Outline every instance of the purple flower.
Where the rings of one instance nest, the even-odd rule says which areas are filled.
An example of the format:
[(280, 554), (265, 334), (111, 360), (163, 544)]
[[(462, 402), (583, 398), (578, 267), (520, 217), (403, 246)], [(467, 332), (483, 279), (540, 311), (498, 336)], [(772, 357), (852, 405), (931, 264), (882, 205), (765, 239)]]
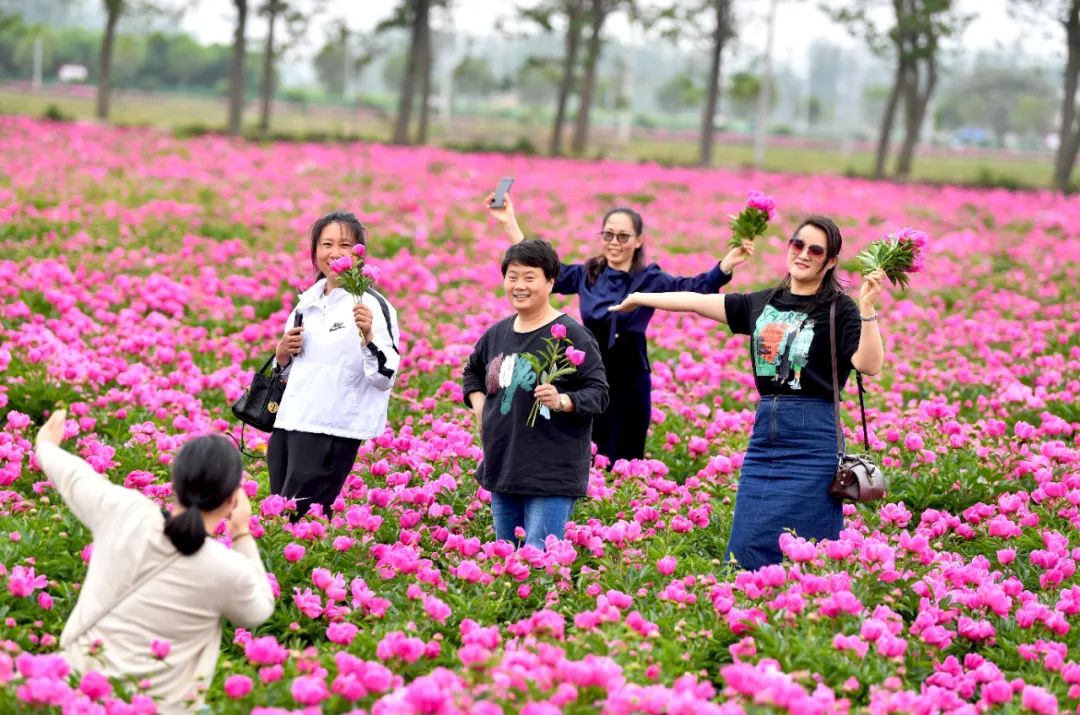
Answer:
[(928, 242), (928, 235), (923, 231), (909, 227), (905, 227), (896, 234), (899, 241), (905, 241), (909, 242), (917, 249), (922, 249)]
[(575, 366), (580, 366), (585, 361), (586, 353), (570, 346), (566, 351), (566, 357), (569, 362)]
[(560, 323), (556, 323), (551, 326), (551, 333), (553, 337), (560, 340), (565, 338), (567, 334), (566, 326)]
[(349, 256), (342, 256), (329, 262), (329, 267), (335, 274), (340, 274), (352, 268), (352, 258)]
[(769, 220), (774, 220), (776, 217), (775, 202), (773, 198), (759, 191), (753, 190), (748, 193), (747, 208), (755, 208), (767, 214)]

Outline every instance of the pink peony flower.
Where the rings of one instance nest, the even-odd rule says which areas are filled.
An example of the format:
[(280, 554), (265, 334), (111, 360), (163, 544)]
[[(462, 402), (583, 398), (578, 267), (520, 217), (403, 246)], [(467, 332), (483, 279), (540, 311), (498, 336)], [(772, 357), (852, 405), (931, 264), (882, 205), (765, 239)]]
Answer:
[(154, 639), (151, 644), (151, 652), (154, 658), (160, 660), (164, 660), (169, 654), (171, 650), (171, 643), (164, 640)]
[(677, 565), (677, 561), (675, 557), (668, 555), (658, 560), (656, 566), (659, 573), (666, 576), (670, 575), (675, 572)]
[(353, 248), (353, 255), (359, 259), (363, 259), (366, 254), (366, 246), (361, 243), (357, 243)]
[(223, 686), (225, 694), (232, 699), (237, 699), (242, 698), (249, 694), (253, 688), (253, 682), (250, 677), (242, 675), (232, 675), (225, 680)]
[(299, 544), (291, 543), (284, 547), (283, 554), (285, 559), (290, 562), (297, 562), (303, 558), (306, 552), (305, 547)]
[(569, 362), (575, 366), (579, 366), (583, 364), (586, 358), (586, 353), (583, 351), (569, 346), (566, 351), (566, 357)]
[(746, 205), (747, 208), (753, 208), (761, 211), (766, 214), (770, 221), (775, 220), (777, 215), (775, 202), (773, 198), (759, 191), (751, 190), (748, 194), (748, 199)]
[(563, 324), (555, 322), (551, 327), (551, 335), (556, 339), (561, 340), (566, 338), (567, 332), (566, 326)]
[(351, 269), (353, 264), (351, 257), (346, 255), (330, 261), (329, 266), (332, 272), (339, 274), (343, 273)]

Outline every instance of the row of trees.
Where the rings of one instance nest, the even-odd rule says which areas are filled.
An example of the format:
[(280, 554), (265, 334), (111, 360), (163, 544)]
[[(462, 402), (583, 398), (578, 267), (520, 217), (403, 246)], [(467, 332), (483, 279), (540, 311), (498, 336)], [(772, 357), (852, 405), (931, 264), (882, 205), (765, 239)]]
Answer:
[[(573, 120), (571, 151), (581, 155), (586, 149), (605, 23), (615, 12), (624, 12), (647, 33), (663, 39), (697, 43), (708, 48), (709, 59), (701, 117), (699, 164), (711, 165), (723, 57), (726, 46), (739, 35), (735, 0), (534, 0), (520, 8), (521, 16), (547, 33), (563, 32), (561, 71), (549, 149), (554, 156), (563, 153), (570, 95), (577, 93), (577, 110)], [(942, 73), (942, 58), (948, 41), (959, 37), (973, 17), (960, 12), (957, 0), (824, 0), (822, 7), (853, 35), (860, 37), (874, 54), (890, 60), (894, 69), (889, 93), (881, 116), (873, 171), (876, 179), (890, 175), (903, 181), (910, 177), (919, 140)], [(1080, 78), (1080, 0), (1015, 0), (1009, 7), (1019, 20), (1051, 19), (1065, 28), (1066, 62), (1063, 75), (1058, 131), (1059, 141), (1052, 181), (1054, 190), (1067, 192), (1080, 145), (1080, 124), (1077, 107)], [(431, 67), (430, 15), (432, 7), (450, 0), (401, 0), (397, 23), (411, 28), (410, 65), (404, 79), (394, 135), (395, 142), (406, 143), (414, 96), (418, 86), (420, 106), (417, 140), (425, 142)], [(902, 122), (903, 135), (892, 171), (888, 168), (895, 123)], [(884, 24), (878, 18), (886, 5), (892, 12)], [(744, 84), (754, 82), (753, 76), (744, 76)]]
[[(516, 8), (524, 24), (561, 38), (559, 53), (538, 60), (531, 68), (558, 75), (549, 148), (552, 155), (564, 154), (568, 125), (573, 125), (568, 148), (578, 156), (586, 152), (606, 26), (614, 14), (623, 13), (651, 39), (688, 43), (708, 50), (700, 128), (699, 164), (711, 165), (725, 49), (737, 38), (751, 48), (763, 44), (756, 38), (741, 36), (738, 14), (746, 8), (735, 0), (523, 0)], [(893, 66), (892, 82), (880, 119), (874, 170), (875, 177), (909, 178), (932, 98), (939, 87), (944, 51), (950, 41), (960, 36), (972, 18), (959, 12), (957, 0), (821, 0), (829, 15)], [(248, 23), (253, 13), (265, 18), (267, 30), (259, 56), (261, 101), (259, 127), (268, 129), (275, 78), (274, 65), (282, 52), (304, 35), (309, 20), (325, 9), (325, 0), (232, 0), (235, 20), (229, 63), (228, 102), (228, 132), (236, 134), (242, 129), (245, 90), (249, 85)], [(429, 135), (435, 55), (431, 16), (452, 6), (454, 0), (399, 0), (392, 14), (377, 26), (376, 33), (398, 28), (409, 35), (392, 135), (395, 144), (426, 143)], [(1062, 80), (1058, 130), (1060, 140), (1053, 173), (1053, 188), (1066, 192), (1080, 145), (1080, 123), (1076, 107), (1080, 82), (1080, 0), (1016, 0), (1008, 5), (1019, 21), (1052, 19), (1066, 30), (1066, 61)], [(118, 23), (123, 15), (145, 12), (180, 13), (191, 0), (102, 0), (106, 18), (97, 64), (97, 115), (108, 117)], [(341, 63), (343, 74), (370, 61), (378, 50), (373, 44)], [(896, 124), (902, 125), (902, 140), (890, 170), (891, 142)], [(348, 31), (343, 23), (339, 26), (342, 52), (349, 53)], [(884, 8), (889, 10), (887, 22), (881, 20)], [(337, 62), (329, 54), (322, 61)], [(755, 81), (748, 73), (743, 83)]]

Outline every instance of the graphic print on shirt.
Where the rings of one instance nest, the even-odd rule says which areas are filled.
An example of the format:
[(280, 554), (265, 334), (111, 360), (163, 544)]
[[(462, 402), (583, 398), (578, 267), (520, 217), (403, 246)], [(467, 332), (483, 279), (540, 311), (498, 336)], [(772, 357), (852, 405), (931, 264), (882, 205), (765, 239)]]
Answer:
[(753, 350), (755, 373), (758, 377), (770, 377), (777, 382), (786, 382), (792, 390), (801, 390), (800, 378), (802, 369), (806, 366), (814, 333), (814, 320), (808, 320), (805, 312), (791, 310), (781, 311), (767, 304), (756, 322), (753, 337)]
[[(486, 387), (488, 396), (494, 396), (501, 388), (503, 392), (499, 404), (499, 412), (503, 415), (509, 414), (514, 396), (518, 389), (524, 390), (531, 396), (537, 382), (537, 375), (526, 359), (520, 359), (519, 354), (513, 353), (509, 355), (499, 354), (489, 362), (486, 375)], [(550, 419), (550, 412), (547, 407), (541, 407), (540, 414), (546, 419)]]

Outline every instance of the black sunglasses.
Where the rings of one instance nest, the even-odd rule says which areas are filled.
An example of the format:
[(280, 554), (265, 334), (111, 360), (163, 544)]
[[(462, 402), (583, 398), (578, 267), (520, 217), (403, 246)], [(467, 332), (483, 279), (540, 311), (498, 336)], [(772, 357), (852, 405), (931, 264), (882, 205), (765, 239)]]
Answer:
[(626, 244), (636, 236), (633, 234), (622, 232), (616, 233), (609, 230), (604, 230), (599, 235), (603, 243), (607, 243), (613, 240), (617, 240), (621, 244)]
[(826, 248), (822, 246), (814, 244), (808, 244), (801, 238), (796, 237), (789, 240), (789, 247), (797, 253), (795, 254), (801, 254), (805, 247), (811, 256), (819, 258), (826, 256)]

